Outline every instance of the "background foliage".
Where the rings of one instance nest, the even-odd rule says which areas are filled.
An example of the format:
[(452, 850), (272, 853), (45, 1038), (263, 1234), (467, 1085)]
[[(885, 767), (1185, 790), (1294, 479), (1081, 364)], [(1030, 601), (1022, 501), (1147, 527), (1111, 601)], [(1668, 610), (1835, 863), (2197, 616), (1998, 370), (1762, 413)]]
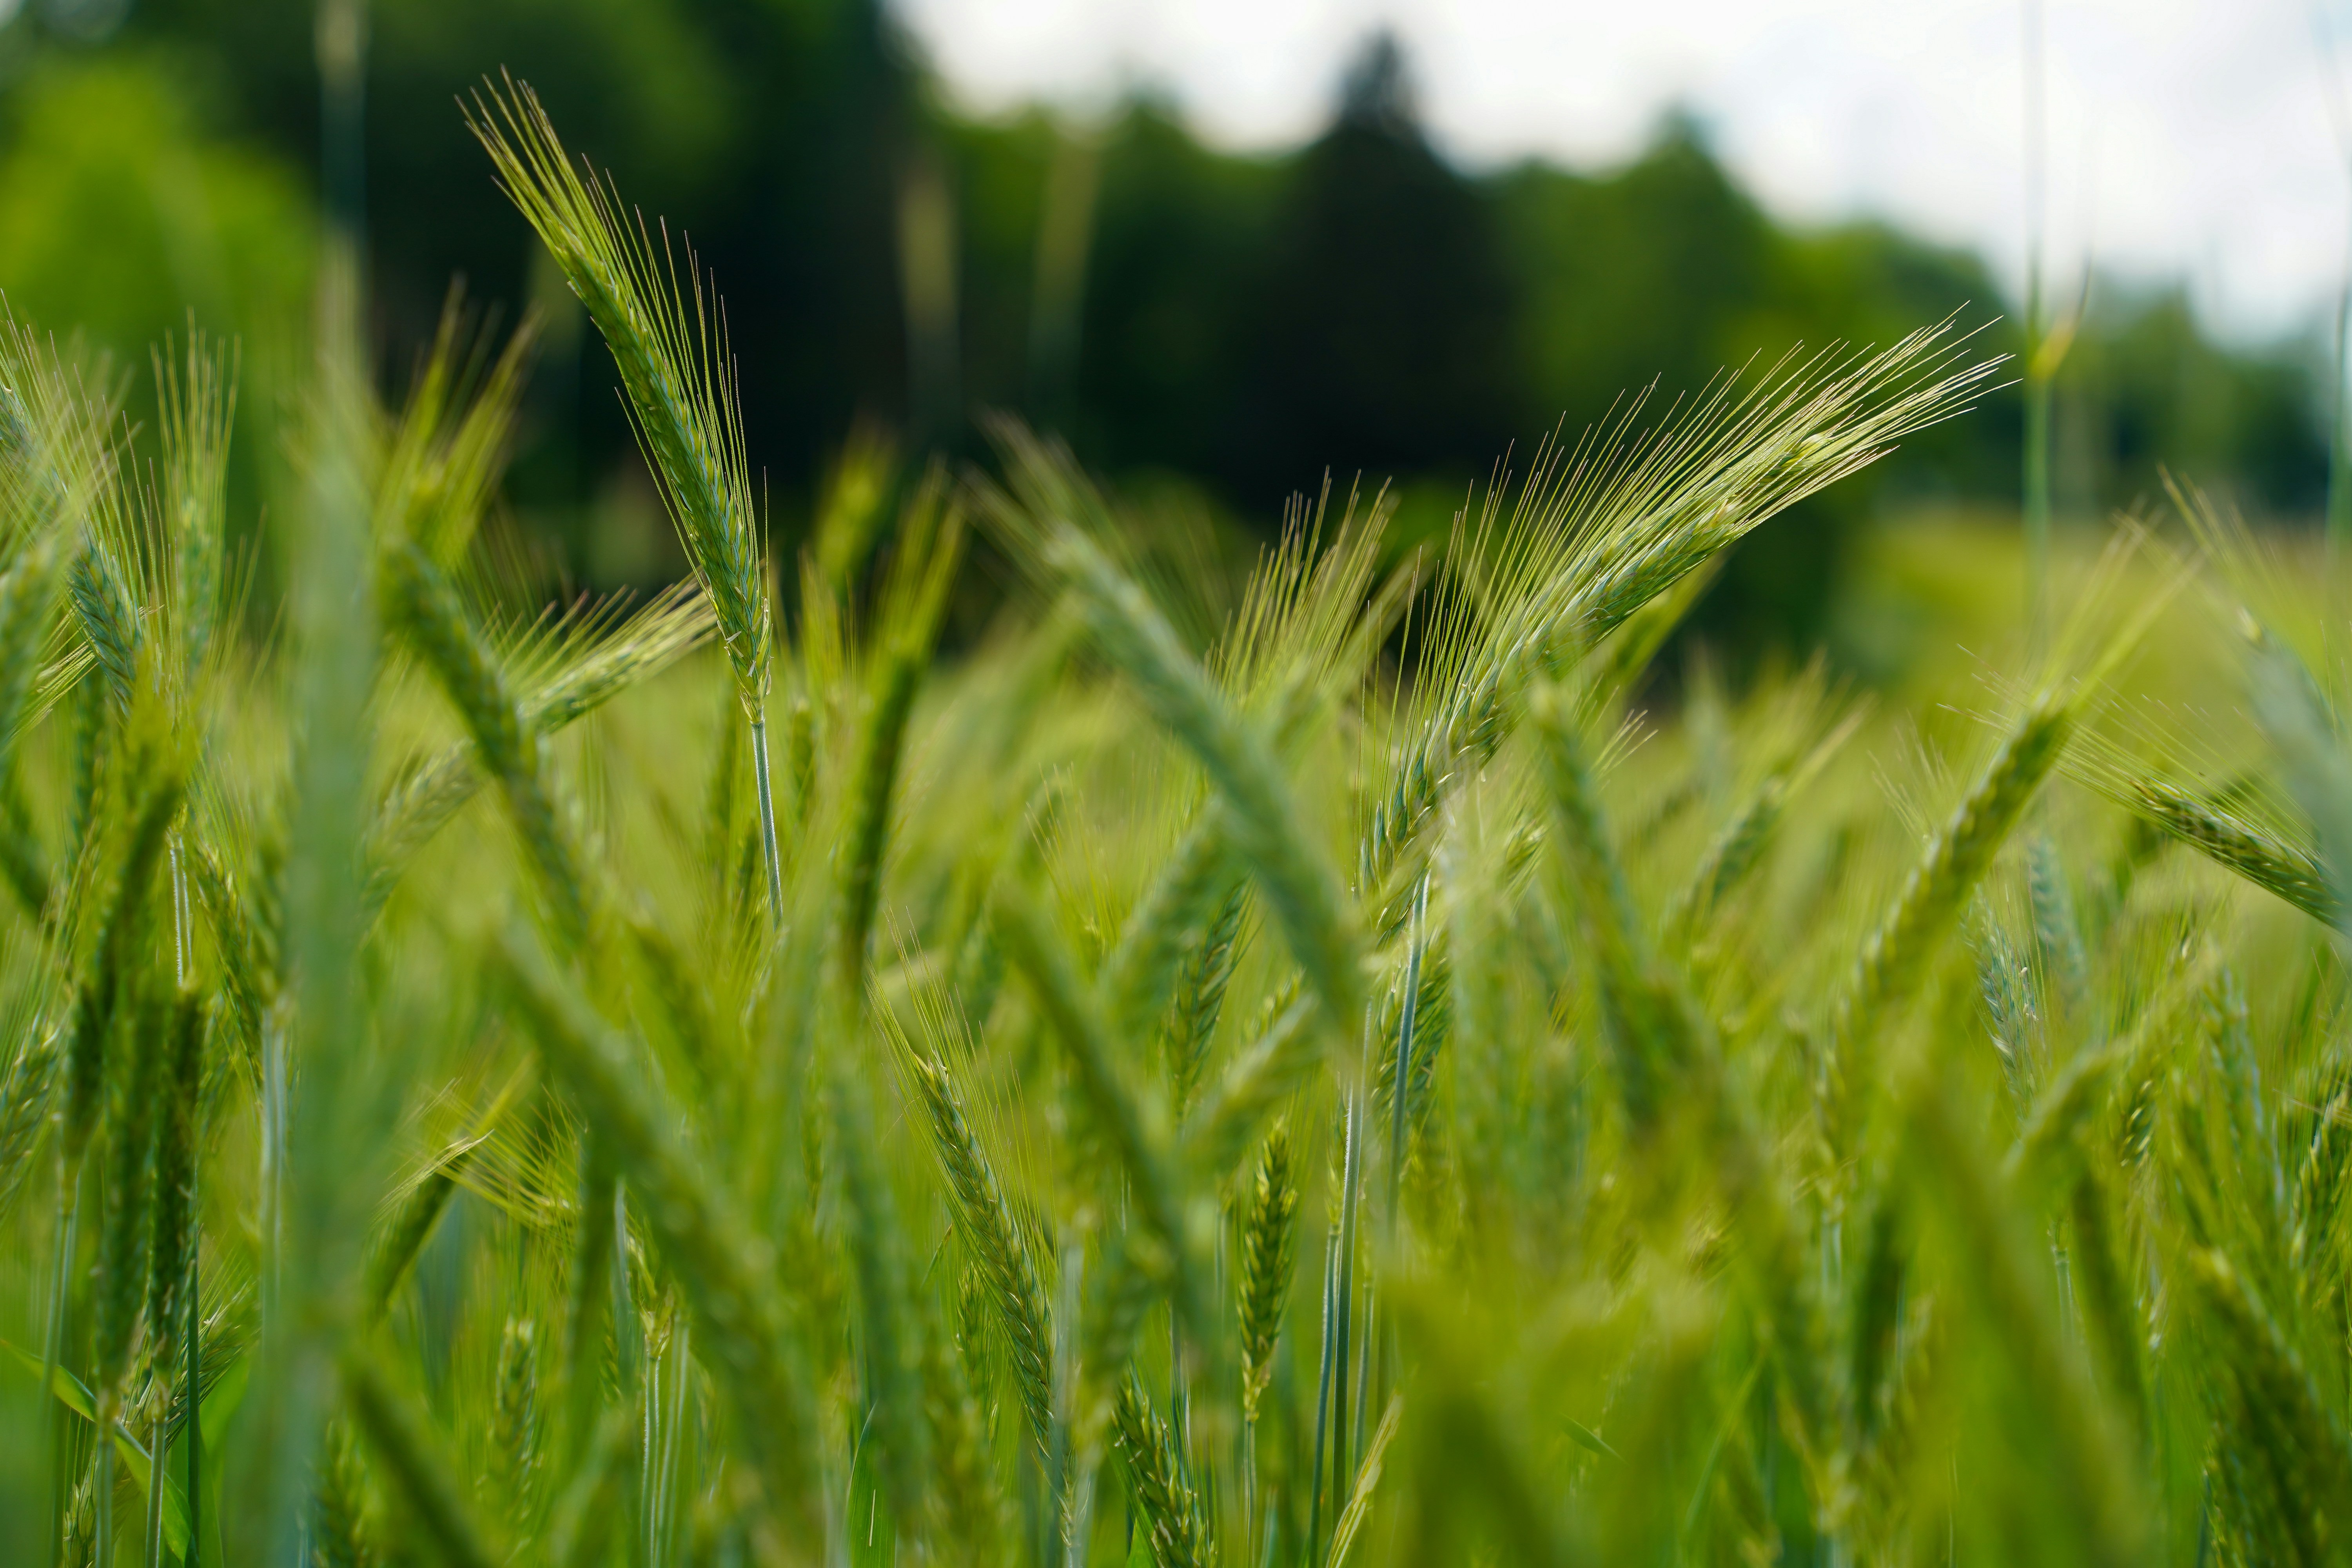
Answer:
[[(1139, 100), (1086, 129), (1035, 115), (979, 122), (948, 105), (867, 0), (381, 1), (372, 6), (364, 117), (367, 238), (377, 360), (398, 385), (432, 334), (452, 279), (510, 320), (533, 303), (551, 311), (549, 349), (535, 371), (512, 482), (516, 502), (586, 582), (653, 584), (681, 569), (646, 489), (604, 357), (483, 173), (450, 106), (502, 68), (528, 79), (625, 190), (650, 192), (724, 287), (743, 368), (749, 458), (795, 529), (823, 458), (860, 418), (904, 431), (915, 446), (980, 457), (985, 411), (1021, 413), (1106, 473), (1174, 479), (1260, 533), (1286, 496), (1334, 478), (1405, 485), (1404, 532), (1440, 531), (1471, 482), (1555, 426), (1574, 431), (1654, 379), (1667, 399), (1793, 342), (1878, 343), (1955, 311), (2010, 350), (2015, 312), (1981, 262), (1867, 222), (1809, 230), (1775, 222), (1727, 176), (1696, 121), (1675, 118), (1622, 169), (1576, 173), (1537, 162), (1467, 174), (1432, 151), (1413, 115), (1410, 62), (1375, 37), (1338, 88), (1328, 131), (1293, 153), (1237, 157), (1202, 145), (1170, 106)], [(253, 413), (270, 417), (285, 390), (277, 348), (299, 337), (320, 116), (310, 0), (139, 0), (100, 42), (68, 23), (110, 4), (33, 4), (0, 38), (0, 285), (32, 320), (79, 327), (131, 363), (187, 310), (245, 337)], [(2325, 483), (2325, 403), (2315, 349), (2217, 345), (2175, 292), (2106, 281), (2093, 291), (2093, 315), (2061, 391), (2058, 505), (2078, 518), (2158, 497), (2164, 463), (2262, 512), (2315, 515)], [(1838, 637), (1834, 604), (1862, 523), (1932, 504), (2012, 502), (2021, 418), (2012, 392), (1853, 489), (1801, 510), (1769, 551), (1741, 552), (1701, 620), (1743, 648)]]

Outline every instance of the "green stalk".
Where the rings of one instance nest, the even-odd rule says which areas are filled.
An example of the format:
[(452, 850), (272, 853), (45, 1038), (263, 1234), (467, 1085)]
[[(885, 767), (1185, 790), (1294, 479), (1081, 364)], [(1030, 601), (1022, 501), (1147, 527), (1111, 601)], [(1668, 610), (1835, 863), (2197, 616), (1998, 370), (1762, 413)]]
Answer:
[[(64, 1321), (79, 1215), (75, 1194), (79, 1179), (79, 1166), (74, 1166), (72, 1184), (68, 1184), (68, 1163), (61, 1148), (58, 1162), (57, 1223), (53, 1234), (57, 1249), (47, 1332), (42, 1388), (45, 1399), (56, 1390), (62, 1359)], [(66, 1414), (61, 1404), (51, 1410), (51, 1473), (49, 1535), (52, 1568), (61, 1568), (63, 1562), (66, 1505), (72, 1490), (66, 1476)]]
[[(145, 1513), (142, 1559), (149, 1568), (163, 1568), (163, 1500), (168, 1467), (165, 1461), (170, 1442), (169, 1399), (161, 1398), (149, 1432), (149, 1482)], [(158, 1369), (156, 1376), (160, 1382), (169, 1374), (165, 1369)]]
[(1357, 1191), (1360, 1177), (1362, 1127), (1366, 1108), (1360, 1094), (1349, 1096), (1342, 1174), (1340, 1233), (1334, 1266), (1335, 1331), (1332, 1388), (1332, 1497), (1336, 1508), (1346, 1492), (1353, 1458), (1349, 1398), (1353, 1310), (1354, 1261), (1356, 1247)]
[[(145, 1531), (145, 1561), (149, 1568), (163, 1568), (164, 1552), (163, 1517), (169, 1444), (170, 1401), (160, 1399), (151, 1429), (149, 1479)], [(175, 984), (184, 994), (187, 979), (189, 931), (187, 893), (179, 833), (172, 834), (167, 848), (172, 896)], [(197, 1386), (192, 1375), (184, 1395), (193, 1409)], [(169, 1345), (168, 1331), (160, 1320), (152, 1330)], [(159, 1366), (155, 1374), (160, 1379), (168, 1379), (170, 1367)], [(193, 1282), (194, 1262), (192, 1251), (187, 1272)], [(193, 1129), (187, 1136), (197, 1139), (201, 1132)], [(201, 1158), (192, 1151), (191, 1162)], [(188, 1425), (194, 1445), (194, 1426)], [(191, 1553), (195, 1551), (191, 1534)], [(159, 1165), (158, 1179), (163, 1178)]]
[(1323, 1469), (1328, 1441), (1334, 1367), (1334, 1331), (1335, 1274), (1338, 1243), (1336, 1229), (1327, 1230), (1320, 1359), (1312, 1465), (1309, 1473), (1310, 1507), (1307, 1540), (1307, 1560), (1312, 1563), (1320, 1531)]
[[(188, 1531), (188, 1555), (184, 1568), (201, 1568), (203, 1554), (201, 1533), (200, 1453), (203, 1442), (202, 1408), (200, 1281), (196, 1237), (192, 1237), (186, 1268), (183, 1417), (186, 1455), (185, 1504)], [(192, 1174), (190, 1198), (192, 1213), (195, 1212), (197, 1187)], [(153, 1461), (159, 1470), (163, 1461), (160, 1457)]]
[(1426, 937), (1425, 931), (1429, 879), (1424, 874), (1416, 889), (1391, 1092), (1391, 1131), (1386, 1220), (1392, 1237), (1398, 1222), (1402, 1176), (1406, 1151), (1407, 1117), (1417, 1011)]
[(101, 1401), (97, 1407), (96, 1460), (97, 1466), (94, 1491), (96, 1516), (92, 1564), (111, 1564), (114, 1559), (113, 1509), (115, 1448), (110, 1439), (115, 1413), (110, 1402)]
[(770, 762), (766, 733), (764, 700), (751, 721), (753, 764), (773, 928), (781, 933), (783, 925), (780, 858), (771, 784)]

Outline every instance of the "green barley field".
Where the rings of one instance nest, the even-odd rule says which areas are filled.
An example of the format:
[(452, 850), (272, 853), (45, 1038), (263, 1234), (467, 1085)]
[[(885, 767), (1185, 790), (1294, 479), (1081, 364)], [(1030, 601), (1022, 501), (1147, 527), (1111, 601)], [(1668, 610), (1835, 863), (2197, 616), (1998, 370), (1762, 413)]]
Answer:
[(292, 459), (302, 485), (258, 523), (228, 515), (235, 346), (194, 336), (157, 346), (149, 427), (118, 416), (130, 381), (15, 321), (0, 356), (0, 1555), (17, 1564), (658, 1568), (672, 1564), (2301, 1564), (2352, 1559), (2352, 748), (2338, 563), (2251, 533), (2192, 486), (2053, 563), (2046, 626), (2009, 616), (1934, 698), (1867, 700), (1815, 665), (1724, 681), (1666, 646), (1728, 547), (2011, 376), (1964, 332), (1792, 354), (1522, 456), (1436, 537), (1405, 549), (1371, 490), (1304, 498), (1258, 560), (1097, 486), (1048, 437), (1005, 424), (986, 472), (924, 467), (868, 438), (839, 455), (805, 550), (772, 551), (712, 286), (509, 85), (471, 107), (489, 161), (607, 345), (693, 579), (642, 602), (561, 602), (495, 513), (530, 339), (452, 323), (400, 406), (375, 400), (349, 268), (330, 268)]

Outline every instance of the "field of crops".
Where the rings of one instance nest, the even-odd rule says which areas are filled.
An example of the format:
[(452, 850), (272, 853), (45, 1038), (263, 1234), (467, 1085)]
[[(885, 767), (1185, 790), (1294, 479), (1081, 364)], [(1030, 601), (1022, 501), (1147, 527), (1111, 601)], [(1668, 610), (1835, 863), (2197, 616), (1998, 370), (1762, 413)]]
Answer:
[[(352, 285), (330, 281), (289, 497), (262, 522), (267, 561), (230, 549), (231, 350), (198, 338), (158, 353), (153, 429), (115, 416), (121, 383), (12, 324), (0, 363), (0, 1556), (49, 1564), (817, 1564), (2323, 1563), (2352, 1558), (2352, 1061), (2344, 1047), (2352, 773), (2333, 586), (2189, 489), (2058, 572), (2051, 625), (2000, 637), (1966, 686), (1904, 713), (1822, 674), (1652, 668), (1727, 548), (2008, 374), (1951, 332), (1798, 357), (1535, 455), (1424, 550), (1391, 549), (1371, 494), (1303, 500), (1263, 560), (1100, 489), (1050, 442), (1007, 424), (990, 475), (910, 465), (870, 440), (843, 453), (798, 559), (771, 559), (715, 300), (666, 238), (567, 159), (526, 92), (474, 106), (495, 165), (604, 338), (695, 579), (650, 601), (559, 606), (494, 515), (530, 336), (488, 342), (457, 321), (399, 408), (378, 407), (354, 342)], [(941, 655), (942, 626), (981, 578), (995, 608)]]

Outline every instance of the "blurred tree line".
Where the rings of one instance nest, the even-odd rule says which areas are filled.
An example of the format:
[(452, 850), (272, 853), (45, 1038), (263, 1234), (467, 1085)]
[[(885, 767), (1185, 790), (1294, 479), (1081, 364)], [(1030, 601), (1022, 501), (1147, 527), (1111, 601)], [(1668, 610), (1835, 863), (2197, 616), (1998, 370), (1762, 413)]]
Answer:
[[(1557, 427), (1571, 438), (1626, 392), (1656, 383), (1655, 407), (1732, 365), (1769, 364), (1795, 344), (1880, 343), (1958, 311), (1992, 351), (2017, 345), (1982, 260), (1867, 222), (1804, 230), (1774, 222), (1729, 177), (1695, 121), (1670, 117), (1631, 164), (1596, 174), (1535, 162), (1466, 174), (1434, 152), (1416, 119), (1409, 63), (1387, 37), (1370, 39), (1343, 79), (1327, 131), (1281, 156), (1235, 156), (1195, 140), (1171, 106), (1142, 98), (1086, 128), (1038, 112), (983, 122), (947, 106), (874, 0), (372, 0), (364, 83), (365, 237), (382, 360), (394, 386), (433, 330), (453, 278), (488, 310), (541, 310), (547, 334), (513, 491), (592, 581), (646, 580), (677, 570), (601, 357), (491, 179), (457, 100), (502, 68), (537, 87), (563, 132), (716, 274), (740, 365), (749, 443), (787, 537), (824, 459), (860, 418), (898, 429), (917, 447), (985, 458), (981, 415), (1002, 409), (1065, 433), (1087, 462), (1115, 474), (1170, 476), (1258, 527), (1292, 490), (1396, 478), (1411, 527), (1440, 528), (1473, 484)], [(16, 310), (143, 365), (146, 343), (195, 318), (245, 342), (247, 407), (270, 412), (298, 383), (317, 219), (320, 99), (311, 0), (32, 0), (0, 33), (0, 281)], [(2200, 477), (2267, 513), (2315, 513), (2326, 480), (2322, 360), (2308, 343), (2252, 352), (2214, 342), (2178, 293), (2105, 289), (2060, 384), (2059, 504), (2080, 515), (2156, 493), (2159, 464)], [(1929, 500), (2013, 503), (2021, 422), (2013, 390), (1750, 541), (1708, 608), (1714, 628), (1738, 642), (1814, 635), (1849, 531), (1872, 513)]]

